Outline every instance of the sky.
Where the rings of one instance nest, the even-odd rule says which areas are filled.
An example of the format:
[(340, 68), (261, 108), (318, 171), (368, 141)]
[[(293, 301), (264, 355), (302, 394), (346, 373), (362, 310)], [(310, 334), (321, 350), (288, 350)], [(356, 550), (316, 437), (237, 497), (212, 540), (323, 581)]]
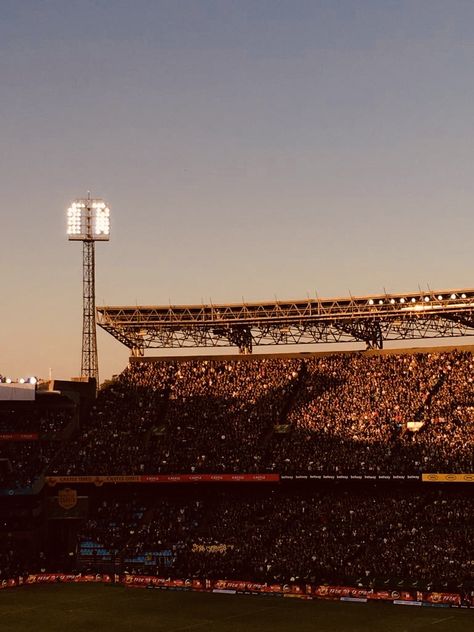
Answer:
[[(67, 241), (65, 212), (71, 201), (90, 192), (105, 199), (111, 208), (111, 241), (97, 244), (97, 305), (120, 305), (249, 301), (372, 294), (382, 292), (471, 287), (474, 186), (474, 3), (470, 0), (93, 0), (0, 0), (0, 256), (3, 301), (0, 322), (0, 373), (14, 377), (31, 374), (67, 378), (80, 374), (82, 317), (82, 244)], [(102, 330), (98, 334), (101, 379), (122, 371), (129, 351)]]

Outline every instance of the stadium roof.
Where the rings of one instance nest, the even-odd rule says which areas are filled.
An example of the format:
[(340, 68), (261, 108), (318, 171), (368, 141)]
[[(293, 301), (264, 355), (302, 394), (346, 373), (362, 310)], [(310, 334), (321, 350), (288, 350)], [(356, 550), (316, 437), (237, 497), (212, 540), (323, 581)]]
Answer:
[(159, 348), (224, 347), (237, 346), (241, 353), (250, 353), (253, 346), (364, 342), (368, 348), (383, 348), (384, 341), (460, 337), (474, 334), (474, 289), (451, 290), (325, 299), (318, 298), (295, 301), (280, 301), (256, 303), (150, 306), (105, 306), (97, 308), (98, 324), (130, 349), (134, 355), (142, 355), (146, 349)]

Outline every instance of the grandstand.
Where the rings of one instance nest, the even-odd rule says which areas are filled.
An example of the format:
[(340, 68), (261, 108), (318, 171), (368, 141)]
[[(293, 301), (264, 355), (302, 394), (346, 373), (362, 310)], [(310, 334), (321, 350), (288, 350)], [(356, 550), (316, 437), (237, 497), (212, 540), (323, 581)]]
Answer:
[(290, 355), (176, 360), (132, 359), (128, 368), (99, 394), (95, 411), (84, 424), (82, 433), (68, 444), (50, 472), (52, 478), (73, 482), (76, 476), (119, 476), (259, 474), (359, 477), (415, 477), (433, 473), (470, 474), (473, 470), (472, 440), (474, 400), (471, 375), (474, 364), (472, 351), (453, 350), (437, 353), (361, 353), (301, 356)]
[[(22, 451), (18, 462), (7, 456), (13, 471), (31, 468), (40, 483), (25, 497), (25, 481), (4, 479), (5, 495), (2, 505), (9, 517), (3, 526), (9, 533), (0, 556), (4, 580), (37, 582), (67, 571), (67, 577), (109, 577), (125, 583), (131, 573), (146, 585), (177, 588), (185, 580), (193, 588), (261, 593), (265, 585), (277, 593), (289, 587), (297, 597), (320, 598), (328, 593), (335, 599), (381, 600), (429, 603), (436, 594), (446, 605), (469, 606), (474, 595), (472, 551), (474, 516), (469, 481), (473, 481), (474, 391), (472, 387), (474, 360), (472, 349), (445, 347), (398, 351), (394, 350), (329, 353), (152, 358), (133, 357), (123, 372), (100, 390), (96, 401), (67, 396), (68, 384), (60, 384), (64, 392), (39, 394), (28, 415), (10, 406), (1, 419), (4, 432), (38, 433), (32, 451)], [(39, 461), (37, 447), (55, 446), (50, 456)], [(10, 449), (24, 442), (2, 441)]]

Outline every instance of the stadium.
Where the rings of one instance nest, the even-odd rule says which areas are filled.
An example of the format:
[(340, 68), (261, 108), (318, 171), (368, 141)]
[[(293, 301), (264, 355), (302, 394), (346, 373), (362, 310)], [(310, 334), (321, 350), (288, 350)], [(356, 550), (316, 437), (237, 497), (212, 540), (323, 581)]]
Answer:
[[(455, 290), (421, 295), (390, 296), (276, 305), (97, 308), (99, 324), (132, 349), (128, 367), (96, 392), (94, 377), (75, 382), (0, 383), (3, 540), (1, 556), (1, 585), (17, 600), (30, 590), (34, 599), (56, 600), (56, 584), (68, 583), (73, 598), (107, 602), (112, 623), (117, 593), (83, 585), (119, 586), (121, 591), (146, 588), (172, 592), (159, 607), (166, 610), (164, 629), (186, 627), (204, 612), (216, 630), (245, 629), (270, 629), (288, 629), (288, 617), (301, 616), (302, 630), (316, 618), (335, 626), (348, 612), (331, 610), (330, 601), (369, 603), (360, 623), (375, 630), (378, 617), (395, 617), (384, 609), (385, 603), (449, 608), (446, 618), (423, 609), (420, 624), (470, 626), (465, 610), (474, 607), (472, 541), (474, 519), (472, 506), (474, 413), (473, 348), (464, 345), (384, 351), (382, 342), (390, 336), (413, 338), (464, 336), (473, 322), (473, 291)], [(365, 342), (367, 351), (254, 354), (250, 350), (269, 335), (282, 346), (296, 330), (304, 337), (356, 336)], [(229, 616), (221, 603), (209, 601), (208, 593), (289, 598), (318, 602), (314, 610), (297, 611), (285, 601), (271, 606), (249, 603)], [(236, 346), (241, 353), (218, 356), (144, 356), (144, 346), (214, 346), (216, 342)], [(131, 595), (138, 619), (146, 605)], [(178, 597), (181, 591), (200, 595)], [(378, 613), (372, 623), (361, 621)]]
[(296, 0), (87, 1), (67, 3), (5, 0), (0, 23), (2, 102), (2, 314), (0, 334), (0, 632), (160, 631), (167, 632), (466, 632), (474, 629), (474, 289), (472, 285), (472, 216), (474, 8), (470, 3)]

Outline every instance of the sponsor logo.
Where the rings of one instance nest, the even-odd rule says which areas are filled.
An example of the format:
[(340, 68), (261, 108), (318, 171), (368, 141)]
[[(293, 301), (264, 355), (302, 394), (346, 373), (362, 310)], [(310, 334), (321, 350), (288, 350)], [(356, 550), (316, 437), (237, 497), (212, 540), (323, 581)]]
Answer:
[(67, 511), (73, 508), (77, 505), (78, 498), (77, 497), (77, 490), (69, 488), (66, 488), (58, 491), (58, 503), (60, 507)]

